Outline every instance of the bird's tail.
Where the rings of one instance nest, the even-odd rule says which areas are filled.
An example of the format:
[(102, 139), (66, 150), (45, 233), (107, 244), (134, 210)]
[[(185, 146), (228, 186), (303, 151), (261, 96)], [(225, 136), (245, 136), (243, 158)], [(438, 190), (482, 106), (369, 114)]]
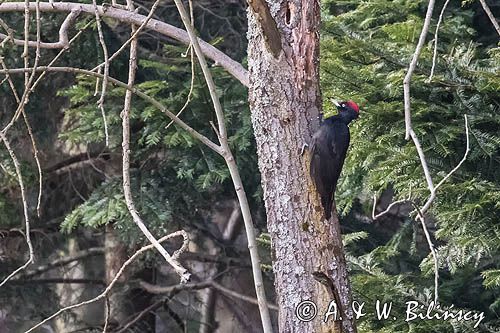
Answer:
[(321, 199), (324, 210), (326, 220), (329, 220), (331, 216), (331, 214), (333, 203), (333, 194), (330, 194), (332, 195), (322, 197)]

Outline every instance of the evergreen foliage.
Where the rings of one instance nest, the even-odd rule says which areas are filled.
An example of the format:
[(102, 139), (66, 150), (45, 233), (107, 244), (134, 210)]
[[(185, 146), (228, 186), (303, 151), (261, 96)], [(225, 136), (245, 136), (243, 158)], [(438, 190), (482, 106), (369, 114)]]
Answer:
[[(470, 5), (462, 6), (450, 3), (439, 31), (438, 55), (434, 77), (428, 80), (432, 63), (433, 35), (437, 20), (433, 19), (431, 29), (411, 83), (413, 127), (422, 144), (435, 185), (463, 158), (466, 145), (464, 114), (469, 118), (471, 152), (462, 166), (440, 189), (429, 213), (433, 218), (440, 270), (440, 299), (443, 305), (485, 312), (489, 320), (479, 330), (497, 332), (500, 322), (497, 318), (500, 301), (499, 267), (500, 247), (500, 135), (499, 88), (500, 50), (497, 45), (479, 44), (473, 21), (473, 11)], [(388, 190), (394, 190), (394, 200), (409, 198), (422, 205), (430, 195), (413, 141), (404, 141), (403, 93), (402, 82), (422, 27), (427, 1), (396, 1), (372, 0), (368, 1), (326, 1), (324, 12), (324, 32), (322, 38), (322, 81), (327, 113), (333, 109), (327, 98), (353, 99), (361, 104), (361, 117), (351, 128), (351, 145), (336, 196), (341, 211), (345, 214), (356, 208), (358, 199), (365, 214), (370, 216), (373, 194), (379, 195)], [(375, 299), (386, 298), (399, 305), (416, 298), (427, 304), (432, 298), (433, 263), (425, 242), (419, 235), (421, 227), (412, 220), (416, 215), (412, 214), (387, 243), (372, 230), (369, 237), (376, 236), (372, 243), (361, 241), (350, 257), (356, 296), (373, 305)], [(471, 327), (462, 323), (416, 321), (405, 324), (403, 315), (396, 316), (399, 320), (379, 322), (365, 317), (360, 331), (399, 332), (473, 332)], [(434, 17), (438, 16), (444, 2), (438, 2)], [(376, 227), (359, 225), (360, 229), (372, 229)]]

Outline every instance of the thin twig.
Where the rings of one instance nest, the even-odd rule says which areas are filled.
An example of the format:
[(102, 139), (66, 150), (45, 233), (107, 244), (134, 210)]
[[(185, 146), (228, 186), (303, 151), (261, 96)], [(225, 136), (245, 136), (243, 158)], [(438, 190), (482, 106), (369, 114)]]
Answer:
[(424, 215), (430, 207), (432, 203), (435, 199), (437, 194), (437, 190), (452, 174), (456, 172), (465, 161), (470, 151), (470, 142), (469, 135), (468, 120), (467, 115), (464, 115), (465, 126), (466, 140), (466, 150), (462, 159), (457, 165), (457, 166), (450, 171), (438, 184), (431, 192), (430, 190), (430, 194), (426, 202), (422, 208), (421, 207), (421, 211)]
[[(100, 80), (99, 76), (97, 79), (96, 77), (95, 88), (93, 96), (97, 96), (99, 92)], [(99, 74), (102, 74), (102, 67), (99, 67), (97, 70), (98, 75)]]
[(410, 128), (410, 134), (418, 153), (420, 160), (424, 173), (428, 188), (431, 193), (434, 192), (434, 187), (432, 179), (423, 150), (421, 146), (418, 138), (412, 128)]
[[(187, 98), (184, 104), (175, 116), (179, 117), (189, 104), (194, 90), (195, 72), (194, 52), (193, 51), (192, 44), (190, 43), (186, 51), (186, 57), (188, 52), (190, 54), (191, 72), (191, 76), (190, 87)], [(189, 0), (189, 4), (190, 16), (191, 22), (194, 22), (194, 6), (193, 8), (192, 0)], [(172, 119), (167, 125), (164, 129), (168, 129), (173, 123)]]
[(215, 111), (217, 117), (218, 127), (220, 134), (223, 139), (227, 139), (227, 135), (226, 128), (224, 122), (224, 117), (221, 105), (217, 94), (217, 90), (212, 76), (203, 53), (201, 49), (195, 32), (191, 22), (185, 8), (183, 3), (179, 0), (174, 0), (174, 1), (179, 12), (183, 23), (189, 36), (192, 45), (195, 51), (207, 84), (212, 101)]
[[(116, 58), (131, 42), (137, 38), (139, 33), (146, 27), (154, 14), (157, 8), (160, 3), (160, 0), (156, 0), (153, 4), (148, 14), (139, 26), (134, 28), (130, 38), (121, 45), (120, 48), (107, 60), (110, 62)], [(97, 66), (92, 69), (92, 71), (97, 70), (105, 65), (105, 61)], [(132, 13), (134, 13), (134, 10), (130, 10), (127, 4), (127, 10)]]
[[(30, 13), (29, 8), (30, 2), (29, 0), (25, 0), (24, 5), (24, 46), (23, 50), (22, 57), (24, 61), (24, 68), (28, 68), (29, 66), (29, 51), (28, 47), (29, 37), (29, 29)], [(29, 90), (29, 74), (27, 71), (24, 76), (25, 80), (25, 90)]]
[(428, 245), (433, 258), (434, 268), (434, 303), (438, 305), (439, 299), (439, 295), (438, 291), (439, 283), (439, 267), (438, 256), (432, 241), (430, 234), (428, 230), (425, 222), (425, 218), (422, 212), (416, 204), (412, 202), (413, 205), (416, 210), (418, 215), (418, 219), (420, 220)]
[(105, 42), (103, 33), (102, 28), (101, 20), (97, 6), (96, 0), (92, 1), (94, 8), (99, 41), (103, 52), (104, 62), (104, 73), (103, 80), (101, 88), (101, 95), (97, 103), (101, 113), (103, 121), (105, 136), (105, 144), (107, 148), (109, 145), (109, 137), (107, 119), (104, 107), (104, 104), (108, 82), (109, 70), (110, 63), (109, 59), (108, 50)]
[[(255, 298), (236, 292), (225, 287), (214, 281), (211, 281), (211, 286), (220, 292), (228, 296), (253, 304), (258, 305), (258, 300)], [(278, 311), (280, 309), (274, 304), (268, 303), (269, 310), (270, 309), (274, 311)]]
[(161, 286), (149, 283), (145, 281), (139, 280), (138, 283), (140, 287), (146, 291), (151, 294), (168, 294), (177, 293), (178, 291), (191, 290), (196, 290), (203, 289), (207, 288), (211, 286), (211, 280), (200, 282), (194, 283), (178, 284), (167, 286)]
[[(18, 110), (20, 110), (30, 138), (33, 150), (34, 158), (37, 166), (39, 182), (37, 202), (37, 216), (40, 217), (41, 211), (41, 201), (43, 185), (43, 177), (41, 165), (38, 155), (38, 150), (32, 129), (25, 111), (24, 104), (22, 104), (14, 85), (8, 73), (6, 73), (6, 78), (12, 91), (18, 106)], [(40, 58), (40, 48), (41, 36), (39, 0), (36, 0), (36, 53), (35, 60), (32, 72), (25, 86), (25, 91), (33, 88), (28, 88), (35, 75)], [(3, 69), (7, 69), (5, 62), (1, 59), (0, 59)], [(12, 121), (16, 119), (17, 110), (12, 119)], [(25, 50), (27, 50), (26, 41), (25, 37)], [(25, 72), (25, 79), (29, 73)], [(25, 60), (25, 69), (27, 64)]]
[(405, 138), (407, 140), (409, 140), (411, 133), (411, 113), (410, 90), (410, 86), (411, 78), (416, 67), (418, 59), (424, 45), (431, 21), (433, 9), (435, 4), (435, 0), (429, 0), (429, 2), (425, 18), (423, 27), (412, 59), (409, 65), (407, 72), (403, 81), (404, 99), (405, 125), (406, 125)]
[(106, 333), (109, 322), (110, 317), (111, 307), (110, 301), (108, 296), (106, 294), (105, 301), (105, 317), (103, 329), (102, 333)]
[(43, 273), (58, 267), (64, 266), (70, 263), (92, 256), (101, 255), (104, 253), (104, 249), (100, 247), (90, 248), (81, 251), (75, 254), (70, 257), (65, 256), (57, 259), (44, 265), (38, 267), (21, 275), (20, 279), (21, 278), (26, 279), (32, 278)]
[[(1, 48), (4, 48), (7, 42), (15, 40), (14, 39), (14, 35), (13, 37), (14, 30), (8, 26), (5, 22), (5, 21), (0, 18), (0, 25), (7, 33), (7, 35), (5, 35), (0, 33), (0, 39), (3, 39), (0, 45)], [(24, 45), (24, 40), (20, 40), (18, 41), (22, 43), (18, 45)]]
[(166, 300), (164, 299), (160, 299), (149, 306), (137, 314), (135, 317), (120, 328), (119, 329), (114, 331), (114, 333), (122, 333), (126, 332), (129, 328), (140, 320), (149, 313), (162, 306)]
[(463, 157), (457, 165), (435, 186), (435, 190), (436, 190), (454, 173), (458, 170), (465, 161), (470, 151), (470, 144), (469, 133), (468, 118), (466, 114), (464, 116), (466, 140), (466, 149)]
[(432, 65), (428, 81), (429, 82), (431, 81), (433, 77), (436, 64), (437, 57), (438, 41), (438, 36), (439, 30), (443, 17), (445, 11), (450, 0), (446, 0), (440, 13), (436, 27), (434, 38), (434, 49), (433, 54)]
[[(191, 73), (190, 90), (189, 90), (187, 98), (184, 104), (181, 109), (177, 112), (176, 117), (180, 117), (182, 113), (187, 107), (191, 101), (191, 99), (194, 89), (195, 73), (194, 52), (193, 52), (191, 44), (189, 44), (187, 52), (191, 53), (190, 54), (191, 62)], [(174, 123), (172, 119), (167, 125), (164, 129), (167, 129)]]
[(9, 141), (4, 133), (0, 132), (0, 136), (13, 162), (15, 169), (21, 193), (21, 198), (23, 206), (23, 210), (25, 222), (25, 236), (29, 251), (29, 257), (25, 264), (22, 265), (10, 274), (0, 283), (0, 287), (4, 285), (10, 279), (18, 273), (34, 262), (34, 251), (33, 246), (31, 241), (30, 230), (30, 223), (28, 211), (28, 205), (27, 201), (26, 192), (22, 175), (21, 170), (20, 164), (14, 151), (10, 145)]
[[(144, 246), (133, 254), (121, 267), (113, 279), (103, 292), (97, 296), (91, 299), (59, 309), (58, 311), (54, 313), (26, 331), (25, 333), (28, 333), (33, 331), (45, 324), (47, 322), (55, 318), (61, 314), (67, 311), (86, 305), (93, 303), (102, 299), (108, 295), (110, 291), (116, 283), (127, 267), (140, 255), (146, 251), (153, 249), (155, 246), (151, 244)], [(158, 240), (158, 242), (163, 242), (174, 237), (182, 236), (185, 232), (181, 230), (170, 234), (163, 237)]]
[(485, 0), (479, 0), (483, 8), (491, 22), (495, 28), (499, 36), (500, 36), (500, 26), (498, 22), (491, 11)]
[(23, 119), (28, 132), (28, 135), (30, 139), (33, 151), (33, 155), (37, 166), (38, 176), (38, 180), (39, 180), (38, 184), (37, 207), (36, 205), (37, 216), (40, 217), (41, 215), (41, 207), (43, 188), (43, 176), (41, 164), (40, 160), (38, 155), (39, 153), (34, 135), (25, 110), (22, 110)]
[[(23, 118), (25, 124), (28, 132), (32, 146), (33, 154), (37, 167), (39, 181), (36, 211), (39, 218), (41, 215), (41, 206), (43, 187), (43, 177), (41, 165), (40, 160), (38, 156), (39, 153), (36, 142), (28, 117), (24, 108), (22, 108), (21, 111)], [(40, 1), (36, 0), (36, 43), (35, 60), (32, 71), (31, 76), (29, 81), (32, 81), (36, 74), (36, 69), (39, 63), (41, 56), (40, 52), (41, 36), (41, 28), (40, 5)], [(16, 98), (18, 106), (20, 103), (19, 97)]]
[[(416, 67), (417, 62), (425, 42), (425, 39), (428, 32), (435, 0), (429, 0), (429, 2), (423, 27), (421, 31), (420, 36), (406, 75), (403, 82), (404, 96), (405, 123), (406, 129), (405, 140), (407, 140), (411, 137), (417, 150), (430, 194), (428, 200), (421, 209), (412, 202), (418, 214), (418, 218), (421, 222), (434, 262), (434, 279), (435, 287), (434, 302), (438, 302), (439, 267), (437, 254), (434, 247), (425, 223), (425, 219), (424, 215), (429, 208), (436, 197), (436, 191), (462, 164), (466, 159), (469, 149), (468, 127), (466, 114), (465, 118), (467, 141), (467, 148), (464, 157), (456, 167), (447, 175), (443, 179), (436, 187), (434, 187), (425, 156), (417, 136), (414, 131), (411, 124), (410, 91), (410, 87), (411, 77)], [(439, 24), (436, 30), (435, 43), (435, 53), (437, 46), (437, 35)], [(439, 16), (441, 21), (444, 10), (444, 8)]]
[(388, 206), (384, 211), (379, 213), (380, 214), (375, 214), (376, 212), (377, 198), (376, 194), (374, 194), (373, 199), (372, 218), (374, 220), (376, 220), (386, 214), (396, 205), (410, 201), (409, 199), (403, 199), (395, 201), (388, 205)]

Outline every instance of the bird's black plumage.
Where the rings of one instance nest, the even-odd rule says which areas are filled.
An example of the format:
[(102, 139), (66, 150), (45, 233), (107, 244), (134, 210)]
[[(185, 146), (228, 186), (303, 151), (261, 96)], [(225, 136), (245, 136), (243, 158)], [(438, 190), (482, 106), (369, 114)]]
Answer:
[(321, 198), (321, 202), (324, 209), (326, 219), (330, 219), (336, 186), (341, 172), (350, 142), (350, 134), (348, 124), (358, 117), (359, 108), (353, 101), (348, 102), (341, 102), (338, 107), (340, 113), (325, 120), (321, 124), (317, 132), (313, 135), (311, 149), (310, 175)]

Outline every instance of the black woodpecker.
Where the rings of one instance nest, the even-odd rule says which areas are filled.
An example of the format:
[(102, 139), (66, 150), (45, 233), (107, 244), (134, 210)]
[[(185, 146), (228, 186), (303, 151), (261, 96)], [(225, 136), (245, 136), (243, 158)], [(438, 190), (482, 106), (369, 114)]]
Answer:
[(330, 220), (336, 186), (342, 169), (350, 141), (350, 134), (348, 124), (359, 116), (359, 107), (355, 102), (351, 101), (342, 102), (338, 103), (334, 101), (338, 109), (339, 113), (322, 121), (319, 128), (313, 136), (312, 141), (311, 148), (310, 175), (320, 196), (326, 219)]

